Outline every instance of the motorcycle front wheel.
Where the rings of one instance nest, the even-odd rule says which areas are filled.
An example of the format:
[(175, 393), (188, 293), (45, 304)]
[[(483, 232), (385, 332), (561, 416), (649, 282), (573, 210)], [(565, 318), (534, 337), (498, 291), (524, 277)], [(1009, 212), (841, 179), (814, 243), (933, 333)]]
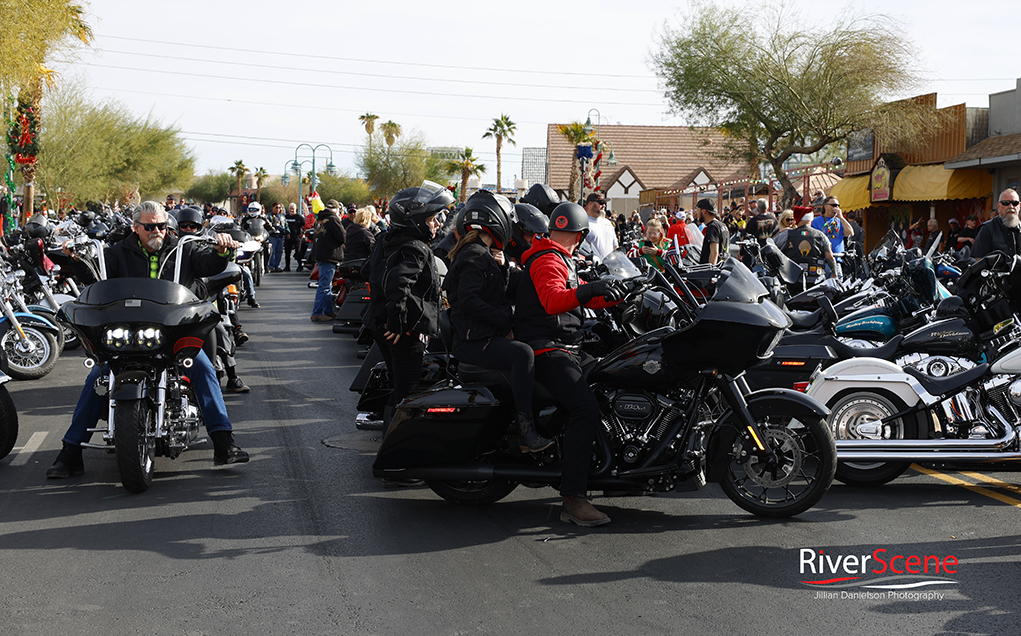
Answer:
[(155, 451), (155, 418), (151, 403), (146, 398), (117, 400), (114, 417), (115, 421), (115, 440), (117, 461), (122, 483), (126, 490), (133, 493), (139, 493), (148, 489), (152, 482), (154, 469)]
[(490, 480), (472, 481), (443, 481), (427, 480), (426, 485), (442, 498), (453, 503), (465, 505), (487, 505), (497, 502), (511, 493), (517, 486), (516, 482)]
[(58, 344), (55, 337), (49, 333), (41, 331), (29, 325), (21, 325), (27, 341), (23, 341), (15, 327), (10, 328), (4, 333), (0, 342), (7, 356), (9, 367), (9, 374), (12, 378), (20, 380), (32, 380), (40, 378), (48, 374), (54, 368), (59, 352)]
[(720, 485), (729, 498), (741, 508), (758, 516), (776, 518), (791, 517), (809, 509), (819, 501), (832, 483), (836, 467), (836, 449), (832, 434), (824, 419), (818, 417), (799, 419), (792, 416), (756, 416), (756, 423), (763, 436), (762, 442), (773, 451), (774, 460), (764, 461), (752, 452), (753, 442), (747, 431), (740, 431), (731, 450), (725, 475)]

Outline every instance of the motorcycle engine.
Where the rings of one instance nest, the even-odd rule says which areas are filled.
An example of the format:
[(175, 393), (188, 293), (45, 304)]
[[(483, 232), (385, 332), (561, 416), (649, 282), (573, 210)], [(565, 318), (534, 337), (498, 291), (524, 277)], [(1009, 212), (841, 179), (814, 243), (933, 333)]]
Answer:
[(910, 366), (922, 373), (935, 378), (945, 377), (973, 367), (974, 363), (964, 358), (944, 356), (930, 356), (919, 353), (914, 353), (899, 358), (897, 362), (901, 367)]
[(602, 420), (622, 466), (635, 466), (644, 459), (651, 446), (652, 441), (660, 439), (675, 420), (683, 415), (683, 411), (670, 399), (651, 393), (620, 390), (606, 390), (600, 396)]

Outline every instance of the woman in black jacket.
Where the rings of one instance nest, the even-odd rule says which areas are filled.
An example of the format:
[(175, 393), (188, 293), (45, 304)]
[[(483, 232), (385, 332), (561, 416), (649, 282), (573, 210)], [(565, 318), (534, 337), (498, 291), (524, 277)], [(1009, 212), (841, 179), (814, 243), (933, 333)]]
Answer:
[(516, 407), (520, 450), (524, 452), (539, 452), (549, 447), (553, 442), (539, 435), (534, 426), (532, 411), (534, 352), (527, 344), (511, 339), (511, 310), (506, 294), (508, 275), (502, 250), (511, 235), (510, 204), (506, 198), (483, 190), (470, 197), (464, 207), (460, 230), (461, 237), (448, 256), (452, 263), (444, 283), (451, 309), (451, 321), (454, 331), (453, 354), (461, 361), (492, 369), (511, 370), (511, 386)]
[(345, 256), (346, 260), (352, 260), (368, 258), (375, 242), (375, 238), (369, 229), (371, 222), (372, 212), (366, 208), (362, 208), (353, 213), (350, 224), (346, 228)]
[(406, 397), (417, 391), (421, 377), (424, 348), (423, 338), (437, 334), (441, 298), (439, 277), (436, 271), (435, 259), (428, 245), (438, 228), (437, 213), (454, 201), (449, 189), (427, 182), (422, 187), (406, 188), (394, 195), (389, 204), (391, 228), (375, 245), (368, 261), (362, 271), (370, 285), (370, 301), (362, 320), (380, 350), (392, 379), (394, 388), (384, 414), (384, 437), (390, 425), (396, 405)]

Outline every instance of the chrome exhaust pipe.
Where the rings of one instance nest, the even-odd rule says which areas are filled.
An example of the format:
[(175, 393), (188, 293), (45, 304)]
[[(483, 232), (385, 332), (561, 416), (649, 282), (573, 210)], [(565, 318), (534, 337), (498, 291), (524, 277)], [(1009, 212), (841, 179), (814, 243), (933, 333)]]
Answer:
[(913, 450), (921, 452), (940, 449), (965, 451), (972, 450), (999, 450), (1012, 443), (1017, 439), (1017, 434), (1014, 428), (1010, 427), (1005, 435), (996, 439), (947, 439), (931, 440), (909, 439), (856, 440), (836, 440), (836, 446), (839, 454), (845, 451), (865, 451), (878, 452), (898, 450), (902, 451)]
[(842, 452), (838, 450), (838, 460), (845, 462), (881, 461), (894, 462), (938, 463), (955, 462), (1004, 462), (1021, 460), (1021, 452), (952, 452), (930, 451), (909, 452), (897, 451), (887, 453), (872, 451), (854, 451)]

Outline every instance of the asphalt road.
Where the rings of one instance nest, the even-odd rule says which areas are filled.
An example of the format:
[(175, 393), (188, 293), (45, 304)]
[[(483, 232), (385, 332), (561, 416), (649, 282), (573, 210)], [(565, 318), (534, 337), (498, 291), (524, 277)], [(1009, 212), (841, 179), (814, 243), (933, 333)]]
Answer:
[[(614, 521), (606, 527), (583, 529), (560, 523), (555, 491), (521, 487), (499, 504), (477, 509), (448, 504), (427, 489), (386, 490), (370, 476), (375, 440), (354, 428), (355, 396), (347, 388), (359, 365), (353, 340), (309, 319), (313, 294), (299, 273), (267, 275), (258, 293), (262, 309), (241, 311), (251, 341), (238, 352), (241, 374), (253, 392), (226, 398), (238, 441), (253, 457), (247, 465), (213, 468), (210, 448), (191, 450), (175, 461), (159, 458), (154, 485), (144, 494), (128, 495), (120, 485), (113, 455), (86, 450), (86, 474), (61, 481), (45, 480), (86, 374), (80, 351), (66, 353), (48, 378), (9, 384), (22, 426), (17, 447), (0, 465), (0, 633), (22, 635), (83, 634), (675, 634), (1021, 634), (1015, 591), (1019, 584), (1021, 497), (1017, 473), (974, 474), (912, 470), (885, 488), (861, 489), (835, 485), (817, 507), (792, 520), (772, 521), (749, 516), (712, 485), (698, 492), (667, 496), (595, 499)], [(935, 557), (955, 571), (936, 571), (931, 557), (925, 586), (896, 590), (861, 587), (891, 574), (874, 572), (878, 557), (900, 570), (909, 562), (893, 556)], [(870, 554), (869, 571), (850, 581), (804, 584), (853, 576), (846, 570), (826, 565)]]

